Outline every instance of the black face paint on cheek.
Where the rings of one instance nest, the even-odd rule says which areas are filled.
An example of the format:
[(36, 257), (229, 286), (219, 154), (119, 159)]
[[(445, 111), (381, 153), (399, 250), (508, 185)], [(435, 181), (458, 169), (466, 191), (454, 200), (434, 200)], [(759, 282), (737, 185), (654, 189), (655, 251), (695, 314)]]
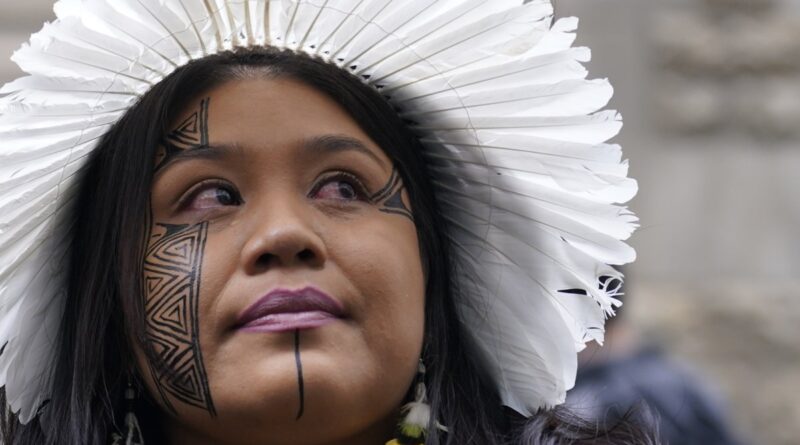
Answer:
[(157, 355), (158, 363), (149, 363), (151, 374), (164, 405), (173, 413), (177, 413), (173, 405), (173, 400), (205, 410), (215, 417), (216, 413), (211, 396), (199, 341), (198, 313), (202, 263), (207, 236), (208, 222), (192, 225), (156, 224), (151, 231), (145, 255), (143, 267), (144, 277), (143, 283), (145, 298), (146, 334), (149, 345)]
[(304, 385), (302, 365), (300, 354), (300, 336), (299, 329), (296, 329), (294, 337), (295, 343), (295, 357), (297, 372), (299, 395), (299, 405), (298, 412), (296, 416), (296, 420), (299, 420), (302, 416), (304, 412)]
[(386, 213), (395, 214), (407, 217), (413, 222), (414, 220), (412, 213), (408, 208), (402, 198), (404, 188), (405, 189), (397, 169), (393, 168), (389, 181), (378, 192), (371, 196), (371, 200), (380, 206), (379, 210)]
[(211, 98), (203, 98), (200, 103), (200, 108), (169, 133), (159, 149), (157, 155), (155, 171), (157, 171), (169, 162), (177, 153), (187, 150), (204, 148), (208, 146), (209, 139), (208, 130), (208, 109)]

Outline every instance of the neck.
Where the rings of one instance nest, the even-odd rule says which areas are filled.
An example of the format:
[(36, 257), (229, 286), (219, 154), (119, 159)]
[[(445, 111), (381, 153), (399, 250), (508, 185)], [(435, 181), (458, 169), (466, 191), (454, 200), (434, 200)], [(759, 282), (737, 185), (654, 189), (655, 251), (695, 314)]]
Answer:
[(297, 428), (289, 428), (278, 432), (272, 437), (256, 437), (249, 434), (235, 434), (235, 429), (222, 427), (212, 433), (219, 433), (219, 436), (212, 437), (208, 433), (189, 429), (176, 422), (166, 428), (167, 443), (171, 445), (382, 445), (393, 438), (396, 425), (397, 417), (393, 416), (378, 422), (352, 434), (335, 437), (317, 437), (323, 427), (318, 428), (309, 422)]

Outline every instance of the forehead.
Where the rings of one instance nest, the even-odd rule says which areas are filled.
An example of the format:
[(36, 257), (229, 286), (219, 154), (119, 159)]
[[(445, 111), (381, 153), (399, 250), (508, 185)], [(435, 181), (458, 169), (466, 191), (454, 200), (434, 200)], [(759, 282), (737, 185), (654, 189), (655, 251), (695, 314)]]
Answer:
[(251, 148), (285, 148), (317, 137), (331, 135), (348, 136), (359, 140), (371, 151), (389, 164), (388, 158), (360, 127), (353, 117), (331, 98), (310, 86), (293, 79), (278, 78), (274, 79), (254, 79), (229, 81), (192, 100), (172, 126), (179, 125), (189, 119), (203, 107), (202, 102), (207, 104), (206, 117), (210, 145), (220, 144)]

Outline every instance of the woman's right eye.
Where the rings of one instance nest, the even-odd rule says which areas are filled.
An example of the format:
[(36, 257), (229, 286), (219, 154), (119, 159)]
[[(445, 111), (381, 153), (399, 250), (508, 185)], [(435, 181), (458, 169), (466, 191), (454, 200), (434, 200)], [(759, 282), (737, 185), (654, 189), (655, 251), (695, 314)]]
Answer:
[(200, 211), (229, 206), (236, 206), (242, 203), (241, 198), (236, 190), (229, 185), (217, 183), (208, 183), (197, 186), (194, 191), (189, 194), (188, 198), (181, 203), (181, 209), (188, 211)]

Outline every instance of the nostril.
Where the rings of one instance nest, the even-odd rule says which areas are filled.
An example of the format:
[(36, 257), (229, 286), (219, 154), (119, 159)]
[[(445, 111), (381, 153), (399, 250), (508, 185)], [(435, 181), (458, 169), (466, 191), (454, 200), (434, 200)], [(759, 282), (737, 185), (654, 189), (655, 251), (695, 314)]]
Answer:
[(271, 260), (272, 262), (273, 255), (269, 254), (262, 254), (257, 258), (256, 263), (256, 267), (260, 270), (265, 269), (269, 267)]
[(298, 258), (302, 261), (306, 262), (307, 261), (313, 260), (315, 258), (315, 254), (309, 249), (305, 249), (298, 253)]
[(288, 250), (283, 254), (265, 252), (259, 255), (250, 266), (254, 272), (262, 272), (270, 269), (274, 267), (287, 267), (291, 266), (304, 265), (308, 266), (316, 263), (320, 257), (318, 253), (313, 249), (308, 248), (292, 253)]

